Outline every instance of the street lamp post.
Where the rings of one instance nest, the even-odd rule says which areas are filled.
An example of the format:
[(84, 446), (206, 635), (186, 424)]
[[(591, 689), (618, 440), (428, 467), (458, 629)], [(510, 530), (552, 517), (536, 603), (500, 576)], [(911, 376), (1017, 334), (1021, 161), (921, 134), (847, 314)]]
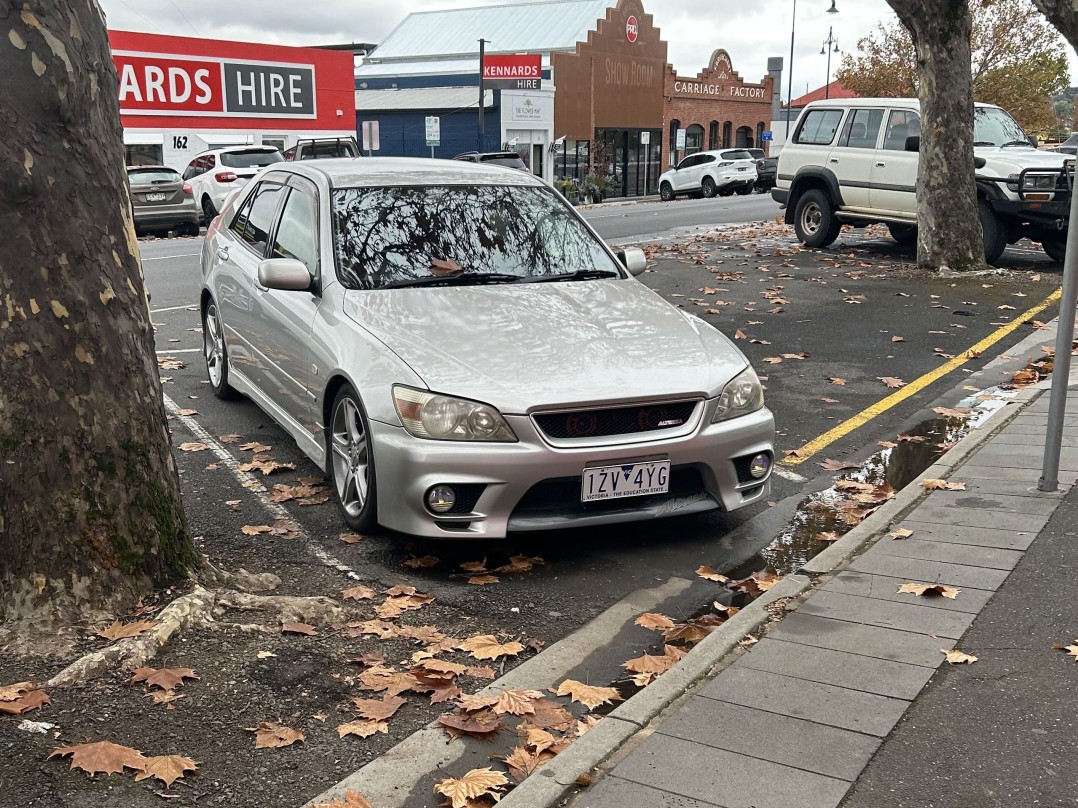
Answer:
[(831, 52), (840, 53), (837, 42), (833, 37), (833, 27), (829, 25), (829, 33), (827, 38), (824, 42), (820, 54), (822, 55), (827, 54), (827, 71), (825, 83), (825, 99), (829, 99), (830, 72), (831, 56)]
[[(793, 0), (791, 31), (791, 40), (787, 106), (785, 143), (788, 143), (791, 135), (792, 86), (796, 19), (796, 6), (797, 0)], [(836, 4), (836, 0), (832, 0), (831, 6), (826, 12), (832, 14), (839, 13)]]

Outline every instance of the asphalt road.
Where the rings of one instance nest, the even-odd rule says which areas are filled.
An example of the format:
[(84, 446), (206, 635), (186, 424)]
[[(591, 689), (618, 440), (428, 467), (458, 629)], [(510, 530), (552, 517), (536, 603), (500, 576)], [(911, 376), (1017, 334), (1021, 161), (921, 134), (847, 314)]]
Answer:
[[(702, 563), (726, 571), (751, 557), (782, 532), (804, 494), (831, 481), (815, 463), (827, 459), (864, 460), (886, 441), (932, 416), (931, 407), (965, 398), (970, 375), (1032, 332), (1027, 324), (992, 342), (993, 336), (1057, 288), (1061, 269), (1030, 245), (1008, 252), (1005, 271), (986, 276), (942, 278), (918, 272), (891, 240), (859, 231), (846, 233), (827, 251), (799, 250), (790, 229), (774, 224), (775, 205), (765, 196), (593, 208), (585, 213), (604, 236), (616, 244), (639, 243), (652, 255), (652, 269), (640, 278), (672, 303), (688, 308), (734, 337), (766, 382), (768, 406), (777, 414), (779, 451), (800, 448), (856, 416), (866, 422), (838, 436), (799, 465), (784, 467), (774, 481), (770, 507), (606, 529), (579, 530), (511, 539), (496, 545), (410, 542), (399, 537), (372, 537), (358, 545), (343, 545), (338, 538), (344, 527), (332, 503), (315, 507), (284, 506), (326, 564), (330, 557), (366, 581), (409, 582), (424, 591), (460, 589), (449, 574), (459, 562), (491, 557), (496, 565), (515, 552), (542, 556), (549, 563), (538, 572), (497, 585), (456, 592), (481, 619), (499, 618), (508, 629), (553, 643), (632, 592), (677, 578), (693, 580)], [(190, 419), (172, 418), (174, 445), (202, 439), (190, 424), (215, 437), (233, 434), (271, 446), (273, 459), (296, 464), (296, 470), (266, 477), (266, 486), (320, 474), (282, 430), (250, 402), (218, 402), (205, 386), (198, 311), (200, 237), (142, 241), (141, 246), (159, 354), (186, 362), (188, 367), (162, 371), (165, 396), (178, 407), (197, 411)], [(303, 549), (295, 544), (273, 550), (273, 538), (240, 536), (243, 524), (272, 524), (272, 517), (215, 456), (176, 451), (190, 523), (209, 555), (227, 544), (223, 565), (263, 572)], [(977, 356), (893, 407), (880, 405), (894, 391), (879, 379), (890, 376), (910, 384), (986, 339)], [(684, 614), (710, 601), (708, 585), (696, 580), (667, 611)], [(618, 674), (624, 654), (594, 662), (591, 681)], [(412, 571), (401, 565), (406, 558), (428, 554), (442, 559), (437, 569)], [(303, 592), (302, 572), (286, 581), (286, 589)], [(227, 443), (227, 454), (242, 461), (250, 455)], [(1045, 322), (1056, 314), (1050, 305), (1036, 316)], [(1006, 381), (1003, 376), (976, 382), (985, 385)], [(713, 226), (724, 220), (759, 223)]]

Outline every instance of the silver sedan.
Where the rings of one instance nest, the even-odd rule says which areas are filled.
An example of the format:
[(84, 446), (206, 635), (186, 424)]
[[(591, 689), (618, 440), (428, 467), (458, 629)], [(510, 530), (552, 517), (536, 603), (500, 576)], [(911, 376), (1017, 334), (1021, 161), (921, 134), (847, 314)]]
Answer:
[(757, 376), (733, 341), (702, 320), (670, 305), (636, 279), (647, 263), (637, 248), (614, 254), (548, 184), (523, 172), (453, 161), (368, 158), (274, 165), (231, 199), (209, 228), (202, 255), (201, 307), (208, 379), (218, 398), (246, 395), (278, 422), (332, 481), (344, 520), (352, 530), (388, 529), (432, 538), (500, 538), (510, 532), (617, 523), (746, 506), (766, 498), (773, 464), (774, 423)]

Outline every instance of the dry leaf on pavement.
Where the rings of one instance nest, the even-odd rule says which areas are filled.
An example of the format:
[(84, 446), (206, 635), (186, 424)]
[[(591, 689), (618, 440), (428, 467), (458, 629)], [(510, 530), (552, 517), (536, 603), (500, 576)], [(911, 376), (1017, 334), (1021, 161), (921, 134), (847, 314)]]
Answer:
[(165, 755), (148, 757), (144, 758), (141, 771), (134, 777), (137, 782), (152, 777), (156, 778), (165, 784), (166, 788), (178, 779), (182, 778), (187, 771), (197, 771), (197, 765), (195, 761), (189, 758), (177, 755)]
[(958, 491), (963, 491), (967, 489), (965, 483), (955, 482), (951, 482), (940, 479), (926, 479), (921, 481), (921, 484), (924, 489), (930, 491), (935, 490)]
[(349, 789), (346, 789), (344, 798), (334, 798), (330, 803), (321, 803), (315, 804), (314, 808), (373, 808), (360, 792)]
[(302, 623), (287, 622), (282, 624), (281, 629), (282, 633), (290, 633), (301, 634), (309, 636), (317, 635), (317, 629), (310, 624)]
[(835, 531), (819, 532), (815, 537), (816, 541), (831, 542), (837, 541), (842, 538), (842, 534)]
[(696, 573), (697, 575), (706, 580), (724, 583), (731, 579), (718, 573), (709, 566), (704, 565), (697, 568)]
[(545, 698), (533, 703), (535, 714), (526, 718), (526, 726), (560, 732), (567, 732), (574, 724), (575, 718), (569, 711), (551, 699)]
[(108, 741), (100, 741), (56, 748), (50, 753), (49, 758), (71, 755), (71, 769), (81, 769), (91, 775), (98, 773), (112, 774), (121, 773), (126, 768), (142, 771), (145, 759), (139, 751), (129, 747), (118, 745)]
[(839, 385), (841, 386), (846, 385), (846, 380), (842, 378), (836, 377), (827, 377), (825, 380), (834, 385)]
[(852, 464), (845, 461), (831, 459), (827, 459), (822, 462), (818, 463), (818, 465), (828, 471), (836, 471), (851, 470), (859, 468), (856, 464)]
[(264, 445), (258, 442), (250, 442), (239, 447), (242, 451), (250, 451), (256, 454), (262, 454), (271, 451), (272, 446)]
[(376, 598), (376, 592), (370, 588), (362, 585), (358, 585), (342, 591), (341, 595), (343, 599), (360, 600), (370, 600)]
[(914, 534), (914, 531), (906, 528), (897, 528), (889, 534), (894, 540), (900, 540), (908, 538)]
[(525, 649), (520, 642), (499, 643), (496, 637), (492, 635), (477, 635), (467, 639), (461, 644), (461, 648), (469, 652), (477, 660), (495, 660), (502, 656), (515, 656)]
[(938, 584), (931, 584), (912, 582), (907, 582), (899, 586), (898, 593), (929, 597), (936, 597), (940, 596), (952, 599), (956, 599), (961, 589)]
[(340, 725), (336, 728), (341, 739), (347, 735), (354, 735), (362, 738), (366, 738), (377, 733), (381, 733), (388, 734), (388, 725), (380, 721), (361, 719), (355, 721)]
[(359, 679), (363, 684), (362, 689), (377, 692), (383, 692), (388, 696), (398, 696), (405, 691), (413, 689), (419, 685), (418, 680), (410, 673), (397, 671), (382, 667), (372, 667), (359, 675)]
[(484, 769), (473, 769), (460, 778), (447, 778), (434, 786), (434, 791), (446, 797), (449, 801), (451, 808), (468, 808), (469, 802), (487, 794), (498, 794), (497, 789), (502, 786), (508, 785), (509, 781), (503, 774), (488, 767)]
[(435, 567), (439, 563), (440, 559), (432, 555), (429, 555), (418, 558), (410, 558), (405, 560), (403, 564), (412, 569), (427, 569)]
[(155, 669), (151, 667), (141, 667), (134, 670), (131, 683), (145, 682), (152, 687), (157, 687), (166, 691), (173, 690), (183, 684), (184, 678), (199, 679), (192, 668), (177, 668)]
[(946, 660), (948, 664), (972, 664), (978, 660), (978, 657), (964, 653), (956, 649), (952, 650), (940, 649), (946, 656)]
[(486, 558), (481, 561), (475, 562), (466, 562), (459, 565), (460, 569), (466, 572), (478, 574), (488, 572), (486, 564)]
[(251, 526), (253, 525), (246, 525), (241, 528), (241, 532), (245, 535), (252, 536), (271, 532), (272, 528), (267, 525)]
[(485, 575), (475, 576), (468, 579), (468, 584), (481, 586), (494, 584), (499, 582), (499, 578), (493, 575)]
[(437, 723), (445, 729), (451, 737), (455, 738), (461, 735), (467, 735), (482, 740), (490, 740), (496, 732), (503, 727), (502, 721), (491, 712), (485, 711), (478, 713), (466, 713), (458, 712), (450, 713), (440, 716)]
[(933, 409), (933, 412), (946, 417), (964, 417), (970, 415), (971, 411), (970, 409), (962, 408), (952, 408), (939, 406)]
[(43, 691), (37, 689), (29, 682), (22, 682), (0, 688), (0, 714), (21, 715), (51, 703), (50, 697)]
[(354, 544), (362, 541), (363, 537), (354, 533), (340, 533), (339, 540), (347, 544)]
[(198, 442), (187, 442), (179, 445), (177, 448), (181, 451), (189, 453), (205, 451), (209, 449), (209, 446), (204, 443)]
[(275, 722), (262, 722), (256, 727), (245, 730), (255, 734), (255, 748), (280, 748), (289, 746), (297, 742), (305, 741), (305, 735), (301, 732), (291, 728), (283, 726)]
[(675, 621), (664, 615), (656, 613), (646, 613), (641, 615), (634, 621), (636, 625), (652, 630), (667, 630), (674, 627)]
[(544, 763), (554, 758), (554, 754), (550, 752), (540, 752), (532, 753), (522, 746), (517, 746), (504, 759), (510, 774), (517, 783), (522, 782)]
[(98, 636), (111, 640), (115, 640), (135, 637), (139, 636), (152, 628), (156, 625), (154, 621), (139, 621), (125, 624), (117, 620), (112, 624), (104, 629), (97, 632)]
[(906, 383), (900, 379), (895, 377), (877, 377), (877, 379), (881, 381), (889, 388), (895, 389), (904, 387)]
[(570, 696), (571, 700), (583, 704), (592, 710), (602, 704), (622, 700), (616, 688), (591, 686), (575, 680), (567, 679), (557, 688), (556, 695), (561, 696)]
[(381, 700), (353, 698), (352, 704), (363, 718), (373, 721), (387, 721), (394, 716), (399, 709), (406, 704), (408, 700), (395, 696), (391, 696), (387, 694)]

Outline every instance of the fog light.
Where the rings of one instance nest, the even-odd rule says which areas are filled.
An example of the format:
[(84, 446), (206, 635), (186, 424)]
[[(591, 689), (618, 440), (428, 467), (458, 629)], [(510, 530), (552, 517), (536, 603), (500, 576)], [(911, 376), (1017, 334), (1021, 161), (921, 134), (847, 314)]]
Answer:
[(456, 503), (456, 494), (452, 487), (445, 485), (438, 485), (431, 488), (427, 494), (427, 506), (433, 512), (441, 514), (447, 513), (453, 509)]
[(771, 459), (767, 454), (761, 453), (752, 458), (749, 468), (750, 475), (755, 479), (760, 479), (766, 476), (771, 466)]

